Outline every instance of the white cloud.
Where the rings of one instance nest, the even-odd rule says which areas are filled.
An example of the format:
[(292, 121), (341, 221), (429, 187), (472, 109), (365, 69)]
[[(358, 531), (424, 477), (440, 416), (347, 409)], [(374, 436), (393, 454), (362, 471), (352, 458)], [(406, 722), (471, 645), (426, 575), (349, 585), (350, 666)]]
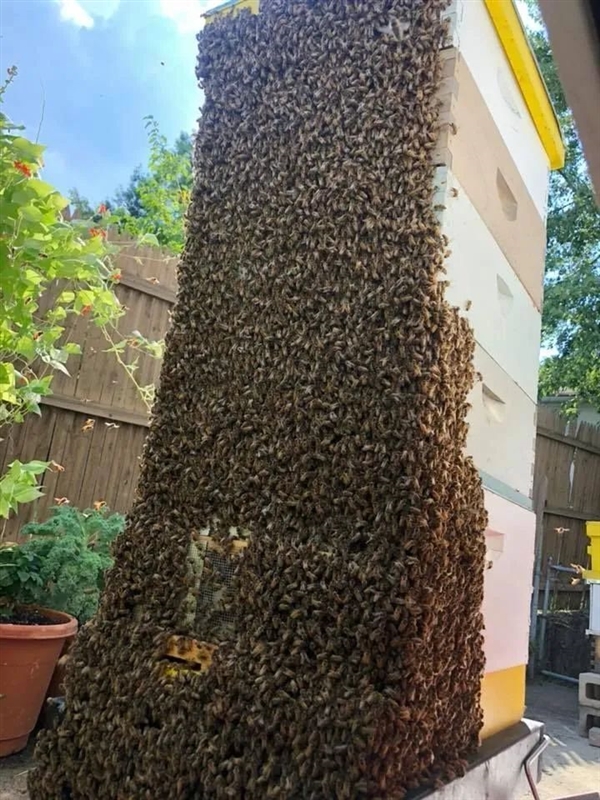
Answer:
[(121, 0), (79, 0), (80, 3), (91, 16), (95, 19), (101, 18), (104, 19), (108, 19), (114, 15), (118, 8)]
[(178, 31), (182, 34), (196, 33), (203, 27), (202, 14), (209, 9), (221, 4), (224, 0), (159, 0), (159, 7), (161, 15), (172, 20), (176, 24)]
[(95, 20), (100, 19), (108, 20), (115, 13), (121, 0), (56, 0), (60, 8), (60, 16), (64, 21), (72, 23), (78, 27), (83, 28), (90, 29), (95, 25)]
[(94, 26), (94, 19), (83, 7), (77, 0), (57, 0), (60, 7), (60, 16), (62, 20), (75, 24), (77, 27), (89, 29)]

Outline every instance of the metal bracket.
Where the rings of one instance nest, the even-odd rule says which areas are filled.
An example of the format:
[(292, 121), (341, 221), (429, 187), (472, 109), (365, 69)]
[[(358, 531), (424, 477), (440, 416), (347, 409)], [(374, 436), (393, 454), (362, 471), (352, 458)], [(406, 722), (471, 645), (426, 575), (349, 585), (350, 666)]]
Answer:
[(528, 783), (534, 800), (541, 800), (537, 789), (537, 782), (532, 774), (532, 766), (539, 758), (550, 742), (550, 737), (544, 733), (539, 742), (530, 753), (525, 760), (524, 764), (524, 768)]

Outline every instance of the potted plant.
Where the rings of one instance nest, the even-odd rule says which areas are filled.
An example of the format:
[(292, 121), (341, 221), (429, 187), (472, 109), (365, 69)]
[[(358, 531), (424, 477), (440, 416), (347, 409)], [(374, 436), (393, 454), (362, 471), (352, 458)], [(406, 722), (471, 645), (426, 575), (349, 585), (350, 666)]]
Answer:
[(83, 512), (66, 506), (52, 508), (52, 515), (45, 523), (31, 523), (22, 529), (23, 542), (17, 543), (3, 543), (0, 549), (0, 757), (17, 752), (25, 747), (36, 722), (58, 661), (65, 646), (75, 635), (78, 625), (87, 621), (95, 612), (103, 585), (105, 571), (112, 563), (109, 546), (124, 526), (124, 517), (102, 508)]

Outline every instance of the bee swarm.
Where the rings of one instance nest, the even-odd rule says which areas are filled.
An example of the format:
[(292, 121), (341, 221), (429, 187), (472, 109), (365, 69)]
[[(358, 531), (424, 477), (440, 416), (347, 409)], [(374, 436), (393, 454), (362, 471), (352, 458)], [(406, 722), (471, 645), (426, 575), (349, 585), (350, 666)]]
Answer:
[[(136, 501), (95, 620), (79, 633), (67, 671), (65, 715), (57, 730), (42, 733), (30, 782), (32, 800), (201, 800), (205, 798), (402, 798), (409, 788), (450, 780), (463, 772), (466, 758), (477, 746), (481, 720), (479, 697), (483, 667), (481, 606), (485, 555), (483, 494), (476, 468), (464, 454), (468, 392), (474, 381), (472, 332), (443, 296), (444, 244), (433, 207), (433, 152), (436, 146), (444, 0), (262, 0), (259, 14), (220, 18), (201, 33), (197, 73), (206, 97), (195, 147), (195, 181), (176, 304)], [(235, 629), (223, 634), (208, 672), (181, 670), (166, 678), (160, 660), (171, 635), (210, 641), (192, 601), (204, 579), (202, 552), (191, 545), (208, 526), (212, 540), (228, 544), (231, 528), (250, 532), (250, 544), (237, 561), (227, 607)]]

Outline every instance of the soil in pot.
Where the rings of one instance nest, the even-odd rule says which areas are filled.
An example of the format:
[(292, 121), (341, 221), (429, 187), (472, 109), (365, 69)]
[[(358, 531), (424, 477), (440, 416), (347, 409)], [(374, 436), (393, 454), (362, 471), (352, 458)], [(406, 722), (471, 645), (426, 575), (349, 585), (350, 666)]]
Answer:
[(0, 623), (5, 624), (30, 625), (56, 625), (56, 619), (43, 613), (42, 611), (35, 609), (15, 609), (5, 616), (0, 614)]
[(66, 639), (74, 635), (77, 628), (77, 621), (69, 615), (49, 609), (19, 608), (11, 621), (0, 619), (0, 757), (18, 752), (26, 746), (30, 734), (38, 718), (52, 675)]

